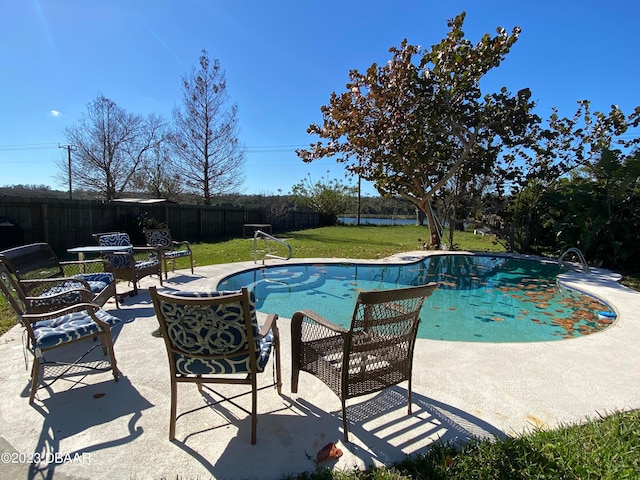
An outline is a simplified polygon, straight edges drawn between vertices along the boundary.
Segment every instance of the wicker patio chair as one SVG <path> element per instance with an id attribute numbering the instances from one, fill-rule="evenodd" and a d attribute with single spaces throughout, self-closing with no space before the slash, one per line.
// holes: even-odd
<path id="1" fill-rule="evenodd" d="M 169 228 L 147 229 L 146 227 L 143 231 L 148 245 L 159 248 L 164 267 L 165 279 L 168 279 L 168 272 L 167 261 L 171 260 L 173 273 L 175 270 L 175 262 L 176 258 L 189 257 L 191 270 L 192 275 L 194 273 L 193 256 L 189 241 L 177 241 L 173 240 Z"/>
<path id="2" fill-rule="evenodd" d="M 156 247 L 144 246 L 132 246 L 128 233 L 114 232 L 105 233 L 93 234 L 100 246 L 126 246 L 130 247 L 128 251 L 118 252 L 103 252 L 102 256 L 108 262 L 107 267 L 114 275 L 118 279 L 125 280 L 133 284 L 133 288 L 132 295 L 138 295 L 138 281 L 148 275 L 158 275 L 161 286 L 163 284 L 162 275 L 162 269 L 160 259 L 160 249 Z M 134 254 L 144 252 L 149 254 L 149 258 L 144 260 L 136 259 Z"/>
<path id="3" fill-rule="evenodd" d="M 257 404 L 257 391 L 276 385 L 278 394 L 281 394 L 280 349 L 276 314 L 270 314 L 262 328 L 258 326 L 255 309 L 255 298 L 246 287 L 234 292 L 187 292 L 159 293 L 153 285 L 150 292 L 168 355 L 171 386 L 171 400 L 169 438 L 175 439 L 177 402 L 177 383 L 197 383 L 198 389 L 201 393 L 205 383 L 251 385 L 252 402 L 251 413 L 235 402 L 231 403 L 251 415 L 251 443 L 256 444 Z M 257 388 L 257 374 L 264 371 L 273 348 L 275 352 L 275 380 L 273 384 Z M 222 397 L 227 401 L 235 399 Z"/>
<path id="4" fill-rule="evenodd" d="M 55 310 L 67 305 L 71 305 L 80 301 L 77 289 L 87 289 L 93 293 L 92 302 L 102 307 L 111 296 L 115 299 L 116 307 L 119 308 L 115 285 L 115 279 L 113 274 L 105 271 L 107 267 L 105 260 L 66 261 L 62 263 L 48 243 L 34 243 L 5 250 L 0 252 L 0 262 L 4 263 L 8 270 L 18 282 L 24 296 L 35 298 L 26 305 L 28 313 L 41 313 L 51 310 Z M 81 273 L 88 268 L 95 273 Z M 65 291 L 67 295 L 55 295 Z"/>
<path id="5" fill-rule="evenodd" d="M 33 403 L 40 382 L 41 372 L 47 365 L 64 365 L 63 371 L 51 381 L 48 385 L 67 373 L 72 367 L 82 364 L 82 360 L 97 346 L 101 344 L 103 355 L 109 355 L 111 368 L 115 381 L 119 378 L 113 346 L 111 328 L 122 323 L 120 319 L 104 311 L 96 304 L 91 302 L 93 295 L 91 291 L 81 288 L 76 291 L 81 300 L 73 305 L 42 313 L 27 313 L 26 307 L 38 297 L 25 297 L 17 279 L 12 275 L 4 264 L 0 262 L 0 290 L 18 317 L 26 332 L 26 342 L 25 347 L 33 357 L 29 403 Z M 92 343 L 88 350 L 71 364 L 45 360 L 47 352 L 65 347 L 82 340 Z M 46 297 L 50 299 L 60 296 L 68 295 L 68 291 Z M 101 370 L 110 370 L 89 365 L 83 365 L 87 368 Z M 97 338 L 101 340 L 99 344 L 91 342 Z"/>
<path id="6" fill-rule="evenodd" d="M 411 414 L 412 394 L 412 368 L 413 354 L 419 321 L 420 310 L 425 299 L 431 295 L 437 285 L 432 283 L 427 285 L 389 290 L 359 292 L 349 330 L 344 328 L 309 310 L 295 312 L 291 322 L 292 369 L 291 392 L 297 393 L 300 370 L 310 373 L 325 383 L 341 399 L 344 440 L 348 442 L 348 428 L 346 400 L 379 391 L 404 381 L 408 381 L 408 413 Z"/>

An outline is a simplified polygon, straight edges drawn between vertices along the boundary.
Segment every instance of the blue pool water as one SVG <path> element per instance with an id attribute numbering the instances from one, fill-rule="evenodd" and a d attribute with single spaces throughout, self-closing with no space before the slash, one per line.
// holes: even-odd
<path id="1" fill-rule="evenodd" d="M 501 256 L 448 254 L 430 256 L 419 262 L 410 264 L 297 264 L 261 267 L 229 276 L 218 284 L 218 290 L 235 290 L 247 285 L 256 294 L 258 310 L 267 313 L 273 312 L 282 317 L 290 318 L 296 310 L 312 309 L 338 324 L 349 326 L 356 296 L 360 290 L 385 289 L 422 284 L 432 281 L 438 282 L 439 287 L 423 306 L 418 337 L 444 340 L 486 342 L 524 342 L 547 341 L 582 336 L 608 327 L 614 321 L 598 313 L 611 309 L 592 297 L 558 286 L 555 278 L 561 271 L 557 264 Z"/>

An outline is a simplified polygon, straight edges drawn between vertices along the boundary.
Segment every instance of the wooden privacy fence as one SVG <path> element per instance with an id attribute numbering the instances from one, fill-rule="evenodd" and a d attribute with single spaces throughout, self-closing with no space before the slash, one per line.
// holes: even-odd
<path id="1" fill-rule="evenodd" d="M 22 243 L 47 242 L 58 252 L 63 252 L 70 247 L 95 244 L 92 233 L 112 231 L 123 231 L 129 233 L 134 244 L 145 244 L 141 222 L 166 224 L 170 229 L 175 240 L 210 241 L 222 237 L 243 236 L 243 224 L 254 223 L 275 223 L 267 218 L 263 210 L 228 207 L 219 207 L 195 205 L 184 205 L 166 202 L 160 203 L 130 203 L 59 199 L 0 195 L 0 216 L 9 217 L 15 225 L 0 226 L 0 249 L 9 248 L 18 236 Z M 272 226 L 274 231 L 281 231 L 318 227 L 318 216 L 315 212 L 290 211 L 286 216 Z M 16 235 L 15 228 L 22 229 L 22 235 Z"/>

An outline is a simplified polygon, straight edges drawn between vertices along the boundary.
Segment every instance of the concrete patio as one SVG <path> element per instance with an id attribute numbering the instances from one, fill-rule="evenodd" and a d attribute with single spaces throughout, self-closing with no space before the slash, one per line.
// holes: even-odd
<path id="1" fill-rule="evenodd" d="M 578 422 L 617 410 L 640 408 L 640 294 L 619 285 L 615 276 L 598 270 L 589 275 L 574 273 L 564 275 L 564 282 L 607 301 L 619 315 L 616 323 L 602 332 L 570 340 L 530 343 L 467 343 L 418 339 L 414 369 L 413 415 L 406 416 L 406 385 L 350 402 L 351 443 L 342 442 L 340 402 L 325 386 L 309 374 L 301 374 L 299 394 L 290 394 L 290 348 L 289 319 L 280 318 L 283 382 L 282 397 L 272 388 L 260 391 L 257 445 L 250 445 L 250 417 L 233 406 L 224 405 L 191 412 L 178 418 L 175 442 L 168 441 L 169 399 L 168 368 L 163 340 L 150 335 L 158 326 L 146 287 L 159 284 L 157 278 L 144 278 L 140 295 L 125 299 L 118 311 L 112 301 L 105 308 L 128 322 L 114 332 L 115 351 L 121 378 L 115 383 L 110 372 L 76 372 L 39 391 L 32 407 L 28 402 L 30 360 L 23 352 L 22 330 L 19 325 L 0 338 L 0 380 L 3 396 L 0 406 L 0 477 L 8 478 L 114 479 L 180 478 L 185 479 L 277 478 L 316 469 L 315 453 L 329 441 L 337 442 L 345 455 L 324 465 L 338 469 L 364 468 L 373 464 L 389 464 L 425 450 L 437 439 L 463 441 L 473 437 L 516 435 L 532 428 Z M 231 273 L 255 266 L 252 261 L 234 264 L 197 267 L 194 276 L 187 270 L 170 273 L 165 289 L 212 290 L 219 279 Z M 178 414 L 206 404 L 194 385 L 178 385 Z M 386 261 L 413 261 L 426 252 L 409 252 Z M 29 466 L 28 462 L 36 454 L 55 462 Z M 272 381 L 271 368 L 260 377 L 263 385 Z M 229 386 L 219 390 L 232 396 L 240 388 Z M 103 358 L 98 348 L 91 354 L 97 361 Z M 249 396 L 237 400 L 248 407 Z"/>

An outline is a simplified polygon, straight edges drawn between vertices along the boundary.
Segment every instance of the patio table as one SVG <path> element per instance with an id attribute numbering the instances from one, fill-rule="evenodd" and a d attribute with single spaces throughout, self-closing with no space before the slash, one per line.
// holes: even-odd
<path id="1" fill-rule="evenodd" d="M 91 246 L 83 246 L 67 249 L 67 253 L 77 253 L 79 261 L 83 261 L 86 253 L 118 252 L 125 252 L 130 250 L 132 248 L 129 246 L 98 246 L 95 245 Z"/>

